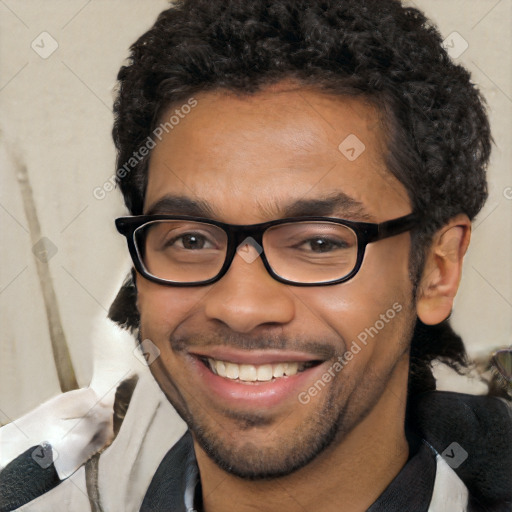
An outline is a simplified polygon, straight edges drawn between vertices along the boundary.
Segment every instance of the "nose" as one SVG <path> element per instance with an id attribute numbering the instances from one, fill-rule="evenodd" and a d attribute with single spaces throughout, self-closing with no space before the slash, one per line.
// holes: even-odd
<path id="1" fill-rule="evenodd" d="M 249 246 L 236 254 L 227 273 L 218 281 L 212 285 L 212 288 L 205 298 L 205 312 L 209 319 L 214 319 L 223 323 L 233 330 L 242 333 L 248 333 L 259 326 L 266 324 L 285 324 L 291 321 L 295 314 L 295 305 L 288 286 L 273 279 L 268 273 L 260 257 L 255 252 L 250 256 L 249 251 L 256 251 L 255 247 Z"/>

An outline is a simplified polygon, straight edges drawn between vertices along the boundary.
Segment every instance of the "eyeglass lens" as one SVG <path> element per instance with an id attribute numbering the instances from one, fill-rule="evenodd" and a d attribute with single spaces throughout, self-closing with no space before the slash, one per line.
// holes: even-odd
<path id="1" fill-rule="evenodd" d="M 351 228 L 337 223 L 317 221 L 301 221 L 290 223 L 278 224 L 267 229 L 263 236 L 263 248 L 268 262 L 274 273 L 287 280 L 299 283 L 321 283 L 343 278 L 353 270 L 357 261 L 358 249 L 357 236 Z M 173 282 L 199 282 L 211 279 L 219 273 L 225 261 L 228 245 L 227 233 L 219 227 L 211 224 L 184 220 L 149 221 L 134 232 L 135 243 L 140 259 L 148 273 L 158 278 Z"/>

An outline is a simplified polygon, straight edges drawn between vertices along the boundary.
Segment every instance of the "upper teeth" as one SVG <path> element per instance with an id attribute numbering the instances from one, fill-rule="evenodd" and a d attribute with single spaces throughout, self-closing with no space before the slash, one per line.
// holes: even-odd
<path id="1" fill-rule="evenodd" d="M 217 375 L 234 380 L 239 380 L 248 382 L 263 381 L 270 381 L 273 377 L 277 378 L 285 376 L 292 376 L 305 369 L 308 363 L 293 362 L 257 365 L 247 364 L 240 364 L 208 358 L 208 362 L 211 370 Z"/>

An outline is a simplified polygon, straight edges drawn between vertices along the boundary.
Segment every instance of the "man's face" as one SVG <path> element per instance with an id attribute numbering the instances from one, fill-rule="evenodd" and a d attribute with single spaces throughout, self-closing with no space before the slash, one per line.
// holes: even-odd
<path id="1" fill-rule="evenodd" d="M 138 304 L 141 316 L 141 339 L 149 339 L 161 350 L 150 369 L 169 400 L 189 425 L 199 446 L 221 467 L 245 478 L 286 474 L 308 463 L 326 448 L 335 446 L 367 418 L 383 420 L 380 416 L 402 410 L 407 377 L 407 349 L 415 316 L 408 267 L 410 235 L 406 233 L 368 245 L 360 272 L 348 282 L 331 286 L 298 287 L 279 283 L 266 272 L 260 257 L 250 262 L 237 253 L 227 274 L 219 281 L 208 286 L 178 288 L 159 285 L 137 276 Z M 170 206 L 153 207 L 166 196 L 180 196 L 209 205 L 211 219 L 233 224 L 253 224 L 281 218 L 296 201 L 321 199 L 341 192 L 352 199 L 321 215 L 359 221 L 380 222 L 408 214 L 412 210 L 404 187 L 386 171 L 382 158 L 385 149 L 375 109 L 356 100 L 335 98 L 308 90 L 281 90 L 274 88 L 247 98 L 213 92 L 196 95 L 197 105 L 156 145 L 151 157 L 144 213 L 195 214 L 199 212 Z M 315 365 L 293 375 L 252 382 L 215 375 L 208 366 L 207 358 L 237 365 L 231 371 L 254 372 L 253 368 L 240 369 L 240 365 L 265 366 L 279 375 L 287 362 L 290 373 L 308 361 Z M 363 143 L 353 152 L 340 143 L 353 134 Z M 319 215 L 318 211 L 303 210 L 300 215 Z M 166 120 L 179 105 L 163 116 Z"/>

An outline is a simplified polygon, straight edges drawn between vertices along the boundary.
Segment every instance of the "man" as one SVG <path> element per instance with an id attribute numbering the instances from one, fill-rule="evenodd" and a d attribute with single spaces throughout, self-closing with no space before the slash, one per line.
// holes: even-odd
<path id="1" fill-rule="evenodd" d="M 435 30 L 420 13 L 393 0 L 215 1 L 187 0 L 170 7 L 132 47 L 130 62 L 120 70 L 113 136 L 118 152 L 118 182 L 131 215 L 117 220 L 117 228 L 127 239 L 134 266 L 133 279 L 123 288 L 110 313 L 115 321 L 135 330 L 155 381 L 188 427 L 160 461 L 139 501 L 140 510 L 271 511 L 511 510 L 510 406 L 504 399 L 436 392 L 430 364 L 437 358 L 460 370 L 467 364 L 463 343 L 447 324 L 470 238 L 471 222 L 488 196 L 484 172 L 490 155 L 490 131 L 481 98 L 464 69 L 450 61 Z M 101 493 L 89 478 L 87 487 L 93 511 L 101 507 Z"/>

